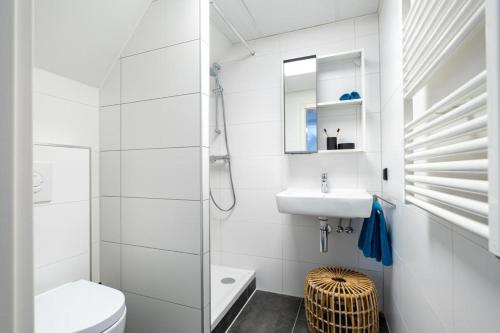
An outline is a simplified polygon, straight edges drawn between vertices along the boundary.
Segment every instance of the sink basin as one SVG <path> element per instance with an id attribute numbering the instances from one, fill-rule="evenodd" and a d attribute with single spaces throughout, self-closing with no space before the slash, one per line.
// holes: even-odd
<path id="1" fill-rule="evenodd" d="M 276 194 L 278 210 L 283 213 L 321 217 L 363 218 L 370 217 L 373 198 L 367 191 L 359 189 L 332 190 L 328 193 L 323 193 L 319 190 L 289 189 Z"/>

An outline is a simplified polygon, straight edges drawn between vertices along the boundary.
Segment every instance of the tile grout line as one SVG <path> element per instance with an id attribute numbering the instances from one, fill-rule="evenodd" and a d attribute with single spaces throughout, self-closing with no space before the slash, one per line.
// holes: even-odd
<path id="1" fill-rule="evenodd" d="M 292 329 L 291 333 L 293 333 L 295 329 L 297 321 L 298 321 L 298 318 L 300 313 L 301 307 L 303 303 L 303 300 L 301 300 L 301 301 L 298 308 L 294 323 Z"/>

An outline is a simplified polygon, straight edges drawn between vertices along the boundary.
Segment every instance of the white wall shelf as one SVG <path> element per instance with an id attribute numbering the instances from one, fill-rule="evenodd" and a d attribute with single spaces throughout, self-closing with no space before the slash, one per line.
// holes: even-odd
<path id="1" fill-rule="evenodd" d="M 359 49 L 358 50 L 354 50 L 345 52 L 338 53 L 319 56 L 318 55 L 317 60 L 318 64 L 320 64 L 335 61 L 341 61 L 351 59 L 357 62 L 361 61 L 363 57 L 363 50 Z"/>
<path id="2" fill-rule="evenodd" d="M 338 154 L 355 153 L 363 153 L 366 151 L 362 149 L 338 149 L 336 150 L 318 150 L 318 153 L 323 154 Z"/>
<path id="3" fill-rule="evenodd" d="M 344 150 L 326 150 L 326 141 L 321 134 L 319 138 L 318 147 L 320 153 L 336 154 L 364 152 L 365 145 L 366 129 L 365 74 L 364 49 L 357 49 L 349 51 L 326 55 L 317 55 L 317 81 L 318 101 L 316 105 L 318 113 L 318 128 L 320 132 L 324 129 L 333 134 L 339 128 L 341 129 L 340 142 L 351 142 L 355 143 L 356 149 Z M 347 100 L 337 100 L 341 94 L 357 91 L 362 98 Z"/>
<path id="4" fill-rule="evenodd" d="M 351 100 L 341 100 L 333 101 L 321 102 L 317 103 L 317 108 L 322 108 L 320 109 L 329 108 L 340 108 L 343 106 L 351 106 L 362 105 L 363 101 L 363 99 L 353 99 Z"/>

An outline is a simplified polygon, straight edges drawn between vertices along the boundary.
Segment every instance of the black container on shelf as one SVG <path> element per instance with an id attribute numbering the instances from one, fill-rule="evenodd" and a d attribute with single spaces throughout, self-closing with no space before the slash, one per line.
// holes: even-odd
<path id="1" fill-rule="evenodd" d="M 327 150 L 337 150 L 337 137 L 327 137 Z"/>
<path id="2" fill-rule="evenodd" d="M 339 151 L 340 150 L 345 149 L 355 149 L 355 143 L 342 143 L 338 144 L 338 146 Z"/>

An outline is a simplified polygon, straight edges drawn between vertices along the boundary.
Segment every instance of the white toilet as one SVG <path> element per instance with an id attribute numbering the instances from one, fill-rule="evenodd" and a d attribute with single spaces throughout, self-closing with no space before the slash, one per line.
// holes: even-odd
<path id="1" fill-rule="evenodd" d="M 122 292 L 115 289 L 85 280 L 81 280 L 68 283 L 39 295 L 35 297 L 35 333 L 123 333 L 125 329 L 126 315 L 125 298 Z"/>

